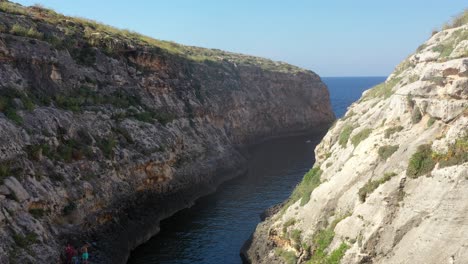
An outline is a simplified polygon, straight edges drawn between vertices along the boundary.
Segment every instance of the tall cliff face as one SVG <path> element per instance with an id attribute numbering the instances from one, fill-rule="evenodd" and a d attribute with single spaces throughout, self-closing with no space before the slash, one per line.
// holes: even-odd
<path id="1" fill-rule="evenodd" d="M 361 99 L 349 107 L 345 117 L 337 121 L 315 150 L 317 162 L 312 170 L 307 173 L 283 207 L 260 224 L 242 252 L 244 258 L 253 263 L 468 263 L 468 30 L 468 24 L 460 25 L 463 17 L 455 21 L 453 26 L 434 35 L 413 54 L 397 67 L 384 83 L 364 92 Z M 468 15 L 465 11 L 465 22 Z"/>
<path id="2" fill-rule="evenodd" d="M 82 19 L 66 17 L 40 7 L 25 8 L 2 0 L 0 7 L 0 263 L 57 263 L 66 242 L 90 243 L 94 263 L 123 263 L 130 249 L 157 233 L 159 220 L 191 204 L 196 198 L 213 190 L 219 183 L 245 171 L 245 157 L 241 154 L 243 146 L 270 137 L 315 130 L 330 124 L 334 118 L 330 105 L 328 91 L 316 74 L 285 64 L 249 56 L 185 46 L 154 40 L 131 32 L 123 31 Z"/>

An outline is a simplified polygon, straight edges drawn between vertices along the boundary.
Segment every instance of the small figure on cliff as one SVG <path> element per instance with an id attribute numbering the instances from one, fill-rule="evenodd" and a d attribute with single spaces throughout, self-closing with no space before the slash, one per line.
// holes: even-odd
<path id="1" fill-rule="evenodd" d="M 80 259 L 79 252 L 77 250 L 73 249 L 73 251 L 72 264 L 78 264 L 80 263 Z"/>
<path id="2" fill-rule="evenodd" d="M 82 250 L 82 263 L 84 264 L 88 264 L 89 255 L 88 250 L 89 245 L 87 244 L 86 244 L 82 247 L 81 252 Z"/>
<path id="3" fill-rule="evenodd" d="M 69 244 L 68 243 L 65 249 L 66 261 L 67 264 L 72 264 L 72 259 L 74 254 L 76 254 L 76 250 Z"/>

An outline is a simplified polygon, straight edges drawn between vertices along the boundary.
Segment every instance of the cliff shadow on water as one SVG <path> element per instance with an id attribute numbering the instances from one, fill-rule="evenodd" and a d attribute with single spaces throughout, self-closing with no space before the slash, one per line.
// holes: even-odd
<path id="1" fill-rule="evenodd" d="M 247 162 L 248 171 L 243 175 L 222 184 L 215 193 L 199 199 L 193 207 L 180 211 L 173 216 L 161 222 L 161 228 L 160 233 L 132 252 L 128 264 L 161 263 L 241 263 L 238 252 L 242 245 L 249 237 L 256 225 L 260 220 L 260 216 L 265 209 L 286 199 L 295 186 L 314 163 L 314 149 L 322 137 L 323 132 L 292 137 L 272 139 L 250 147 L 246 153 L 248 155 Z"/>

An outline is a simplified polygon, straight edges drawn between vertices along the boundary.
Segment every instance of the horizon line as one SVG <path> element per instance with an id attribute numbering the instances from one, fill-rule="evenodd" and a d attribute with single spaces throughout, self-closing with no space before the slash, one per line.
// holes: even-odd
<path id="1" fill-rule="evenodd" d="M 368 75 L 370 76 L 363 75 L 360 75 L 356 76 L 319 76 L 322 78 L 349 78 L 368 77 L 366 78 L 373 77 L 387 77 L 390 75 Z"/>

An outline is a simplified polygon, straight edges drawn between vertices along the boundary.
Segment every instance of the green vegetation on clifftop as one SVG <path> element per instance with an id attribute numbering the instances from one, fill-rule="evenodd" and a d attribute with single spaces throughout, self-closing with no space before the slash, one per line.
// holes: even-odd
<path id="1" fill-rule="evenodd" d="M 28 7 L 24 7 L 18 4 L 7 2 L 0 2 L 0 12 L 6 13 L 12 15 L 20 15 L 32 18 L 35 24 L 33 27 L 25 25 L 16 25 L 9 31 L 13 34 L 47 41 L 59 49 L 67 48 L 72 54 L 78 52 L 82 55 L 83 48 L 86 48 L 86 54 L 94 51 L 88 47 L 95 47 L 101 49 L 105 53 L 109 55 L 122 54 L 132 49 L 145 47 L 148 50 L 157 49 L 161 49 L 171 54 L 184 57 L 191 60 L 199 62 L 218 62 L 227 61 L 241 65 L 254 65 L 266 70 L 281 72 L 297 73 L 307 71 L 300 68 L 286 63 L 274 61 L 258 57 L 228 52 L 217 49 L 209 49 L 183 45 L 168 41 L 159 40 L 131 31 L 117 28 L 84 18 L 72 17 L 61 15 L 52 10 L 39 5 Z M 61 32 L 40 32 L 38 28 L 45 28 L 43 23 L 54 25 Z M 78 48 L 77 43 L 78 39 L 82 40 L 89 45 L 87 48 L 82 46 Z"/>

